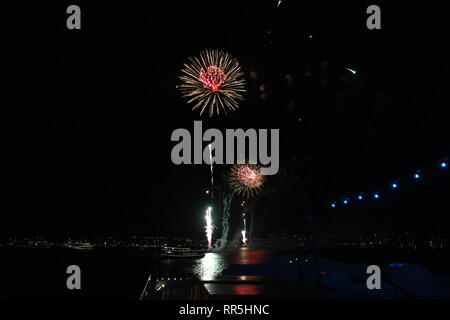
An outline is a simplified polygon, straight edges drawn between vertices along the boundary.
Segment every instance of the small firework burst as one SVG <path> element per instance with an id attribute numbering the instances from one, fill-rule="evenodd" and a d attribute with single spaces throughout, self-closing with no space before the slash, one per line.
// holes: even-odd
<path id="1" fill-rule="evenodd" d="M 199 57 L 190 57 L 184 65 L 180 78 L 181 84 L 177 87 L 180 89 L 182 96 L 188 99 L 188 103 L 195 103 L 192 110 L 200 109 L 200 115 L 207 109 L 211 118 L 215 113 L 219 114 L 222 109 L 226 115 L 227 110 L 235 110 L 238 106 L 238 101 L 243 100 L 242 94 L 245 92 L 245 84 L 244 75 L 236 59 L 232 57 L 229 53 L 218 49 L 208 50 L 201 51 Z"/>
<path id="2" fill-rule="evenodd" d="M 264 181 L 264 176 L 261 174 L 259 166 L 254 164 L 238 164 L 232 167 L 231 172 L 229 176 L 229 184 L 237 194 L 245 196 L 249 198 L 259 193 Z"/>

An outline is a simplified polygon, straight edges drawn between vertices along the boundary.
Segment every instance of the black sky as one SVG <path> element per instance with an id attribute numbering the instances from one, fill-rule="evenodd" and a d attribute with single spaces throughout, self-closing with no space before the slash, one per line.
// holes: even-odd
<path id="1" fill-rule="evenodd" d="M 221 48 L 231 52 L 240 62 L 249 82 L 246 100 L 238 111 L 228 116 L 213 119 L 201 118 L 207 127 L 228 128 L 281 128 L 281 174 L 269 178 L 264 192 L 255 204 L 262 234 L 274 232 L 294 232 L 305 229 L 305 209 L 312 206 L 324 228 L 347 231 L 390 226 L 413 228 L 418 225 L 449 226 L 448 173 L 436 170 L 438 161 L 449 154 L 449 32 L 448 9 L 443 2 L 421 5 L 411 2 L 379 3 L 382 11 L 382 30 L 369 30 L 365 27 L 369 2 L 349 2 L 283 1 L 277 11 L 275 1 L 253 3 L 242 1 L 125 2 L 121 3 L 77 1 L 82 11 L 82 30 L 68 31 L 65 24 L 67 2 L 53 4 L 13 2 L 4 5 L 2 24 L 2 60 L 8 85 L 3 96 L 6 188 L 4 208 L 0 228 L 3 233 L 84 234 L 165 234 L 195 236 L 202 234 L 203 210 L 209 201 L 202 192 L 209 186 L 209 169 L 206 165 L 176 166 L 170 162 L 170 135 L 174 129 L 182 127 L 192 130 L 193 121 L 200 118 L 181 98 L 176 88 L 182 64 L 187 58 L 206 48 Z M 359 191 L 382 190 L 392 178 L 406 177 L 415 169 L 427 170 L 427 177 L 421 186 L 405 182 L 397 197 L 387 196 L 380 202 L 329 213 L 328 202 Z M 216 168 L 218 185 L 228 167 Z M 259 88 L 263 84 L 267 89 L 267 98 L 262 101 Z M 294 85 L 287 85 L 286 74 L 293 75 Z M 256 80 L 249 77 L 251 70 L 259 74 Z M 359 70 L 354 77 L 346 67 Z"/>

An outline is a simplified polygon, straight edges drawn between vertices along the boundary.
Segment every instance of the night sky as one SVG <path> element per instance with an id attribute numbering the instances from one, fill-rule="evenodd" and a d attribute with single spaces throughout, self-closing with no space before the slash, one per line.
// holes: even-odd
<path id="1" fill-rule="evenodd" d="M 415 2 L 390 3 L 354 2 L 283 1 L 277 10 L 277 1 L 186 1 L 109 2 L 77 1 L 82 10 L 82 30 L 66 29 L 66 6 L 76 3 L 64 1 L 56 4 L 10 1 L 2 7 L 2 73 L 7 84 L 2 95 L 5 189 L 0 231 L 5 234 L 98 235 L 177 235 L 197 237 L 203 234 L 203 211 L 210 201 L 204 192 L 209 186 L 209 167 L 205 165 L 172 165 L 170 157 L 172 131 L 179 127 L 193 131 L 193 121 L 202 119 L 204 128 L 280 128 L 280 172 L 268 178 L 264 190 L 253 202 L 259 235 L 301 232 L 307 228 L 306 213 L 312 211 L 320 231 L 351 232 L 386 230 L 430 230 L 449 227 L 449 173 L 437 165 L 450 154 L 449 105 L 450 80 L 449 59 L 450 31 L 448 10 L 443 1 L 425 7 Z M 240 63 L 247 79 L 246 99 L 235 112 L 210 119 L 191 110 L 176 88 L 183 61 L 207 48 L 220 48 L 230 52 Z M 331 211 L 330 202 L 361 191 L 380 191 L 382 199 Z M 368 30 L 366 9 L 371 3 L 381 6 L 382 30 Z M 215 167 L 217 185 L 225 185 L 223 178 L 230 166 Z M 236 198 L 232 210 L 234 221 L 232 232 L 236 229 L 240 198 Z M 418 169 L 423 170 L 424 177 L 420 183 L 410 180 L 410 174 Z M 399 178 L 401 189 L 389 192 L 389 181 Z M 357 70 L 355 76 L 345 68 Z"/>

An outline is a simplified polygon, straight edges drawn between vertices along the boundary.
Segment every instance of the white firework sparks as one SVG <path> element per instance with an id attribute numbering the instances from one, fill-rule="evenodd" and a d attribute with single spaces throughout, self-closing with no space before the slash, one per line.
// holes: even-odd
<path id="1" fill-rule="evenodd" d="M 227 52 L 218 49 L 208 50 L 201 51 L 199 57 L 190 57 L 182 70 L 182 76 L 180 76 L 181 84 L 178 86 L 183 96 L 188 99 L 188 103 L 195 103 L 192 110 L 200 109 L 200 115 L 207 109 L 211 118 L 215 113 L 219 114 L 221 109 L 226 114 L 227 110 L 234 110 L 238 108 L 238 101 L 243 100 L 243 94 L 246 90 L 244 76 L 238 61 Z"/>

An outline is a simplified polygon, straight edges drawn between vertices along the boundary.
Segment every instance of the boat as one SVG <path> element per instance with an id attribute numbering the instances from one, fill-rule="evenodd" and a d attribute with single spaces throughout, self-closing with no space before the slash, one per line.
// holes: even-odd
<path id="1" fill-rule="evenodd" d="M 91 244 L 87 242 L 82 242 L 84 243 L 66 243 L 62 246 L 64 247 L 77 250 L 90 251 L 94 249 L 94 246 Z"/>
<path id="2" fill-rule="evenodd" d="M 205 256 L 205 255 L 204 251 L 200 250 L 194 250 L 190 248 L 184 247 L 163 247 L 162 250 L 161 254 L 163 257 L 178 258 L 201 258 Z"/>

